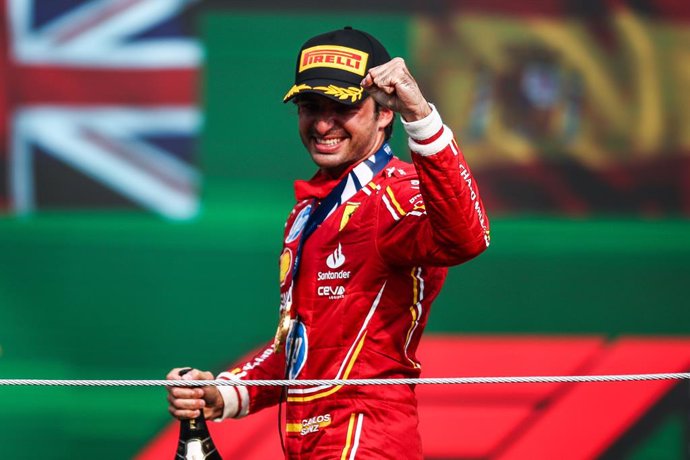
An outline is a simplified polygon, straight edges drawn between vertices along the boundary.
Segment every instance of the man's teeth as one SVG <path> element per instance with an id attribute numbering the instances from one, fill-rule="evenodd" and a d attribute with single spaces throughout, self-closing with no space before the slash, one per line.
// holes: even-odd
<path id="1" fill-rule="evenodd" d="M 340 141 L 341 143 L 341 139 L 317 139 L 317 143 L 322 144 L 328 145 L 330 146 L 338 144 Z"/>

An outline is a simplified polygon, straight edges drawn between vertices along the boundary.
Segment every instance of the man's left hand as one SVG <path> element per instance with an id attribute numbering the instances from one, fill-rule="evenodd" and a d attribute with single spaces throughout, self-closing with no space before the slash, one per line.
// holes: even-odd
<path id="1" fill-rule="evenodd" d="M 401 114 L 404 120 L 409 122 L 419 120 L 430 114 L 432 110 L 418 86 L 416 81 L 410 73 L 403 59 L 398 57 L 382 65 L 371 68 L 360 84 L 381 105 Z"/>

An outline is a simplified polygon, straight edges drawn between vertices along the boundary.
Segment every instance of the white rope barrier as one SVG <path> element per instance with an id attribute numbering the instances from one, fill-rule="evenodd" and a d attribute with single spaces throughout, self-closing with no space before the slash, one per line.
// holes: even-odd
<path id="1" fill-rule="evenodd" d="M 454 384 L 458 385 L 479 384 L 555 383 L 610 382 L 648 381 L 669 380 L 690 380 L 690 373 L 657 373 L 652 374 L 593 375 L 577 376 L 536 376 L 514 377 L 476 377 L 454 378 L 401 378 L 379 379 L 354 379 L 350 380 L 334 379 L 276 380 L 60 380 L 38 379 L 0 379 L 0 386 L 74 386 L 97 387 L 150 387 L 155 386 L 174 387 L 231 386 L 331 386 L 340 385 L 344 386 L 365 385 L 437 385 Z"/>

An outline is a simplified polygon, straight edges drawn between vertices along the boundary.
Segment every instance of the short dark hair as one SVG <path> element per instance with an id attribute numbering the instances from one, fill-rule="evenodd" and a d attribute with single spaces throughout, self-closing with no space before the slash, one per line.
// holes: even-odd
<path id="1" fill-rule="evenodd" d="M 386 126 L 384 131 L 385 135 L 385 140 L 387 141 L 391 138 L 393 130 L 394 120 L 395 122 L 395 117 L 393 117 L 390 123 Z M 383 106 L 380 104 L 375 100 L 374 99 L 375 107 L 375 113 L 378 115 L 380 112 L 380 110 Z"/>

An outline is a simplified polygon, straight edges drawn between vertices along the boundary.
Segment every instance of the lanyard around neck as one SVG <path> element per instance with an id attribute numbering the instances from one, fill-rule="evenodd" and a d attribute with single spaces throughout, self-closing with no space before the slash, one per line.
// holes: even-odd
<path id="1" fill-rule="evenodd" d="M 393 156 L 393 152 L 386 141 L 376 152 L 358 165 L 344 177 L 318 205 L 314 199 L 309 206 L 315 207 L 311 212 L 299 238 L 295 259 L 292 270 L 293 283 L 298 273 L 302 249 L 307 239 L 337 207 L 350 198 L 377 175 L 383 169 Z"/>
<path id="2" fill-rule="evenodd" d="M 388 144 L 384 142 L 377 152 L 356 166 L 339 182 L 322 202 L 317 205 L 315 199 L 301 211 L 310 214 L 297 237 L 298 239 L 294 262 L 288 275 L 286 291 L 281 293 L 281 310 L 279 324 L 275 336 L 273 348 L 274 352 L 281 352 L 283 344 L 287 341 L 289 351 L 286 355 L 286 376 L 288 376 L 291 362 L 296 348 L 289 345 L 290 341 L 294 342 L 296 328 L 292 328 L 293 318 L 292 307 L 292 291 L 298 274 L 303 247 L 307 239 L 336 208 L 349 199 L 378 174 L 393 157 L 393 153 Z M 292 329 L 292 334 L 288 333 Z"/>

